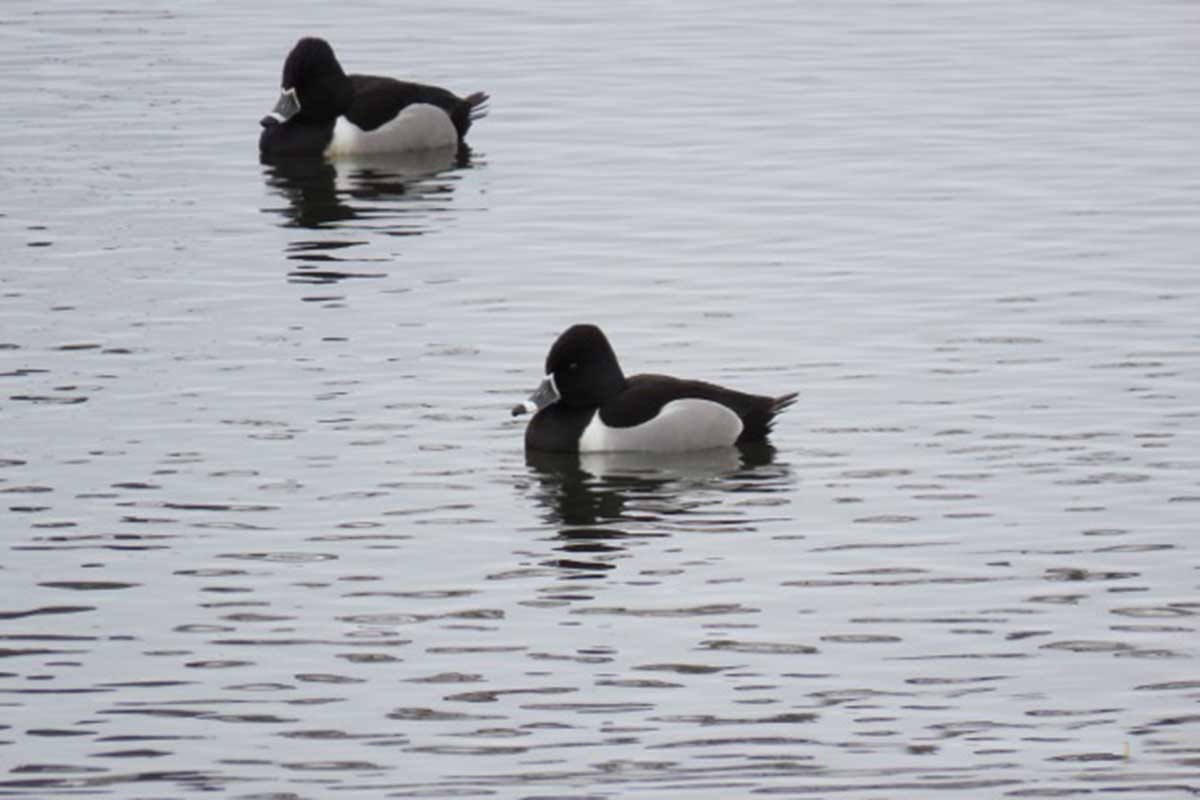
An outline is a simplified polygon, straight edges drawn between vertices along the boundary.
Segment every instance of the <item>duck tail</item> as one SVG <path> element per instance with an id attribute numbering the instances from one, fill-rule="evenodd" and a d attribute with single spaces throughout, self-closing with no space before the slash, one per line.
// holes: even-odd
<path id="1" fill-rule="evenodd" d="M 480 91 L 468 95 L 465 99 L 469 107 L 469 116 L 472 121 L 479 119 L 487 115 L 489 109 L 487 106 L 490 96 L 485 92 Z"/>
<path id="2" fill-rule="evenodd" d="M 764 428 L 765 433 L 771 433 L 776 416 L 792 406 L 798 400 L 798 392 L 793 392 L 774 398 L 771 402 L 766 411 Z"/>
<path id="3" fill-rule="evenodd" d="M 772 429 L 776 416 L 793 405 L 799 396 L 794 392 L 773 398 L 762 396 L 751 396 L 753 400 L 753 405 L 742 417 L 744 428 L 738 439 L 737 444 L 763 441 Z"/>
<path id="4" fill-rule="evenodd" d="M 798 400 L 798 392 L 793 392 L 778 397 L 773 400 L 770 407 L 770 415 L 772 418 L 776 415 L 791 407 Z"/>

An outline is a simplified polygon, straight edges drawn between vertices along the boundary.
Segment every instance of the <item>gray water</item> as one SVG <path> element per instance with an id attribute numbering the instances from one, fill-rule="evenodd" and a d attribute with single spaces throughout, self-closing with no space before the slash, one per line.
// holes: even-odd
<path id="1" fill-rule="evenodd" d="M 1192 796 L 1200 792 L 1200 435 L 1200 6 L 1190 2 L 816 2 L 325 5 L 10 1 L 0 25 L 0 652 L 0 795 L 22 797 L 229 798 L 426 797 L 575 798 Z M 668 372 L 801 399 L 780 421 L 771 448 L 671 458 L 526 458 L 510 407 L 536 385 L 552 338 L 578 320 L 603 325 L 628 372 Z M 492 93 L 492 113 L 470 133 L 471 160 L 417 158 L 283 170 L 257 163 L 257 121 L 274 102 L 283 55 L 301 34 L 327 36 L 348 68 Z"/>

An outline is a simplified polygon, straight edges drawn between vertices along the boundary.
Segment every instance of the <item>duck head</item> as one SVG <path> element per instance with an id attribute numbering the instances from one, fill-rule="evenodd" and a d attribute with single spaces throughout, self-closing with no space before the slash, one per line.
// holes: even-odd
<path id="1" fill-rule="evenodd" d="M 274 108 L 259 122 L 264 128 L 293 121 L 300 123 L 319 123 L 332 121 L 348 109 L 353 98 L 353 89 L 331 46 L 324 39 L 307 37 L 299 40 L 289 53 L 283 66 L 281 82 L 282 93 Z"/>
<path id="2" fill-rule="evenodd" d="M 526 412 L 536 412 L 555 402 L 574 409 L 596 408 L 625 388 L 625 378 L 612 348 L 603 332 L 597 326 L 590 324 L 576 324 L 562 333 L 551 348 L 545 360 L 545 378 L 529 400 L 513 409 L 513 416 Z"/>

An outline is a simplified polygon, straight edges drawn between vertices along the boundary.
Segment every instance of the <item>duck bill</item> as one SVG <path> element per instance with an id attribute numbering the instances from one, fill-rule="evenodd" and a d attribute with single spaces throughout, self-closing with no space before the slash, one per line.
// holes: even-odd
<path id="1" fill-rule="evenodd" d="M 301 104 L 298 98 L 295 88 L 288 88 L 282 92 L 279 99 L 271 111 L 261 120 L 261 124 L 265 127 L 286 122 L 296 115 L 301 109 Z"/>
<path id="2" fill-rule="evenodd" d="M 512 416 L 517 416 L 526 413 L 535 413 L 560 399 L 554 378 L 552 374 L 546 376 L 534 393 L 524 402 L 515 406 L 512 410 Z"/>

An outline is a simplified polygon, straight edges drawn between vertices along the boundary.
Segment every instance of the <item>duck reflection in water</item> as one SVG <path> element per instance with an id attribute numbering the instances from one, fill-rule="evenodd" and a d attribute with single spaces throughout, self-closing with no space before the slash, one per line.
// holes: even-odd
<path id="1" fill-rule="evenodd" d="M 328 235 L 288 243 L 285 257 L 299 266 L 289 273 L 289 281 L 309 283 L 334 283 L 351 277 L 383 277 L 379 270 L 337 268 L 347 262 L 361 264 L 368 259 L 347 257 L 347 250 L 369 243 L 370 238 L 350 239 L 344 233 L 358 229 L 393 236 L 417 236 L 436 229 L 439 216 L 445 216 L 457 179 L 453 172 L 470 166 L 470 150 L 464 145 L 456 149 L 452 148 L 340 159 L 334 162 L 319 158 L 263 158 L 265 183 L 287 202 L 285 206 L 264 208 L 264 213 L 280 215 L 283 227 L 332 232 Z"/>
<path id="2" fill-rule="evenodd" d="M 407 203 L 424 200 L 453 191 L 453 180 L 429 180 L 450 170 L 470 167 L 470 150 L 464 145 L 456 149 L 448 148 L 328 161 L 322 158 L 261 158 L 267 185 L 287 201 L 287 206 L 263 209 L 268 213 L 276 213 L 282 217 L 284 226 L 314 229 L 358 219 L 377 221 L 412 210 L 386 205 L 389 201 L 403 200 Z M 409 233 L 423 233 L 421 229 L 409 229 Z"/>
<path id="3" fill-rule="evenodd" d="M 693 529 L 700 531 L 726 531 L 752 526 L 755 521 L 721 495 L 789 491 L 793 479 L 788 465 L 774 462 L 775 449 L 767 443 L 670 454 L 615 452 L 584 454 L 525 451 L 526 463 L 532 482 L 527 488 L 532 499 L 542 509 L 544 521 L 559 528 L 556 550 L 565 554 L 553 562 L 554 566 L 594 573 L 614 569 L 612 556 L 627 549 L 626 540 L 670 535 Z M 726 513 L 714 512 L 714 505 L 720 505 Z"/>

